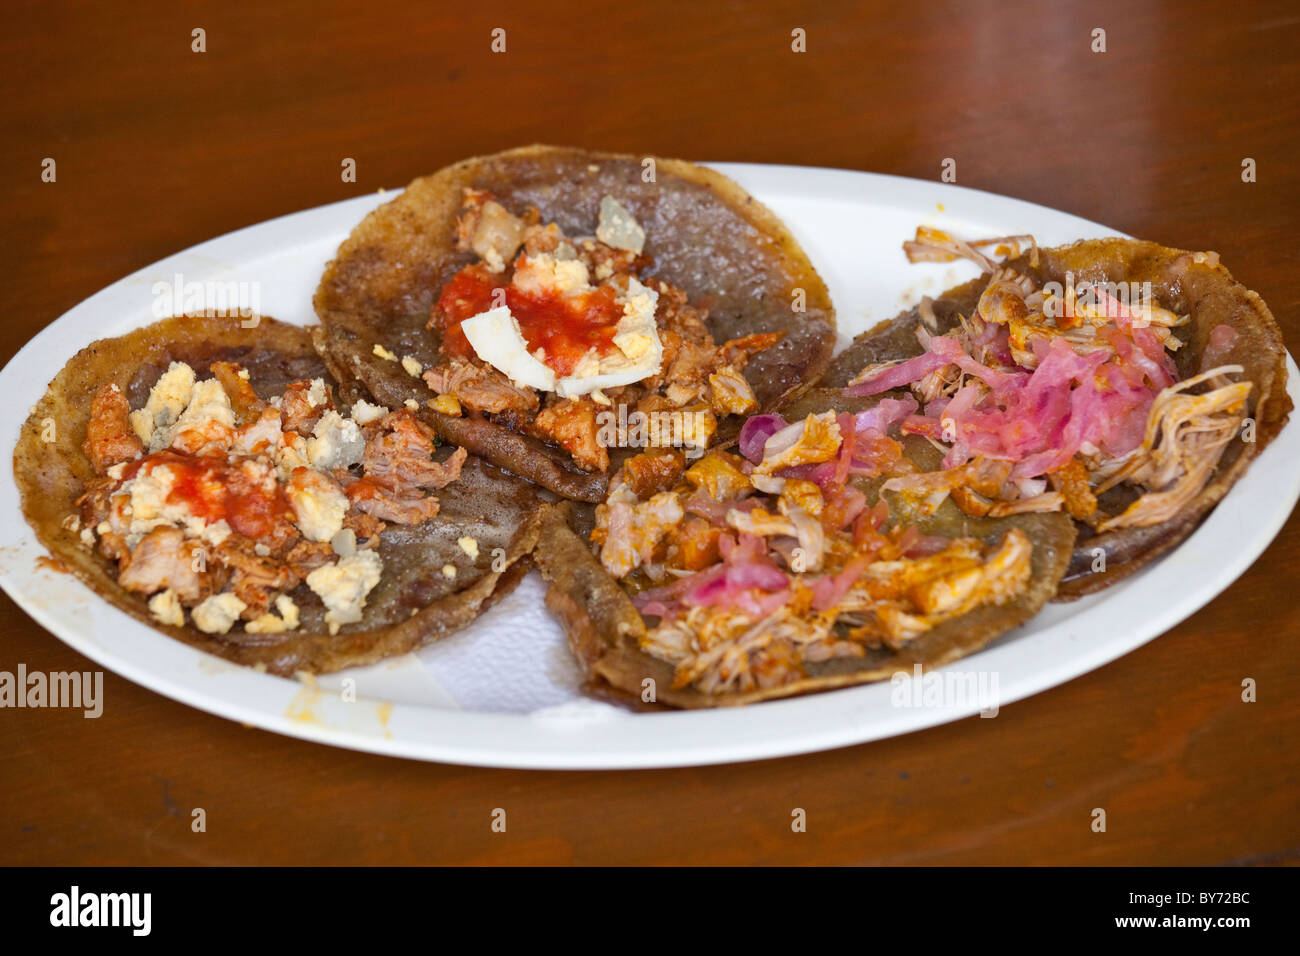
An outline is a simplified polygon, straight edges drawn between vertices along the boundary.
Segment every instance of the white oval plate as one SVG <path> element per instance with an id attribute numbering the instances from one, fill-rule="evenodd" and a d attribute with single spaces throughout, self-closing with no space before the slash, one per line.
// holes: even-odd
<path id="1" fill-rule="evenodd" d="M 876 684 L 731 710 L 636 714 L 584 697 L 560 629 L 542 607 L 542 585 L 536 573 L 470 628 L 414 655 L 320 679 L 315 687 L 233 666 L 166 637 L 108 605 L 70 576 L 36 568 L 41 549 L 22 516 L 11 468 L 0 477 L 0 584 L 27 613 L 69 645 L 124 677 L 197 708 L 283 734 L 365 751 L 473 765 L 534 768 L 634 768 L 721 763 L 817 751 L 901 734 L 1002 706 L 1085 673 L 1138 647 L 1194 613 L 1245 571 L 1281 528 L 1300 492 L 1300 428 L 1293 421 L 1203 524 L 1180 548 L 1130 580 L 1074 604 L 1050 606 L 1028 624 L 944 672 L 948 683 Z M 1031 232 L 1045 245 L 1119 234 L 1092 222 L 1038 206 L 959 187 L 851 171 L 737 164 L 715 164 L 785 219 L 827 282 L 837 307 L 842 342 L 919 299 L 974 275 L 972 265 L 907 265 L 899 246 L 923 221 L 973 237 Z M 324 265 L 355 223 L 392 194 L 361 197 L 270 221 L 207 242 L 141 270 L 89 298 L 42 331 L 0 372 L 0 439 L 11 450 L 28 409 L 75 351 L 96 338 L 120 334 L 153 320 L 155 282 L 229 281 L 258 283 L 261 312 L 293 323 L 312 323 L 311 297 Z M 1289 392 L 1300 403 L 1296 364 L 1289 360 Z"/>

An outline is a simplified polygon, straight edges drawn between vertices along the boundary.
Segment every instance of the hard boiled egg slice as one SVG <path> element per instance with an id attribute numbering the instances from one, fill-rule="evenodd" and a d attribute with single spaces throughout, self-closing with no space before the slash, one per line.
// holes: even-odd
<path id="1" fill-rule="evenodd" d="M 553 391 L 556 387 L 556 379 L 554 371 L 529 353 L 527 344 L 523 337 L 518 323 L 507 306 L 500 306 L 479 314 L 463 321 L 460 326 L 469 342 L 479 357 L 508 376 L 517 385 L 526 386 L 545 391 Z"/>
<path id="2" fill-rule="evenodd" d="M 658 293 L 630 277 L 627 290 L 621 297 L 624 313 L 618 324 L 613 340 L 617 350 L 601 359 L 584 375 L 572 375 L 558 380 L 554 390 L 562 397 L 577 397 L 597 390 L 635 383 L 658 373 L 663 360 L 663 349 L 655 321 Z"/>

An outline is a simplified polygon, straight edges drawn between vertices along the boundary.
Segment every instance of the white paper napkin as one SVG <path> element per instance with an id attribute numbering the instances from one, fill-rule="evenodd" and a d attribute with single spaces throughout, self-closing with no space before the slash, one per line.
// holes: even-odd
<path id="1" fill-rule="evenodd" d="M 582 696 L 580 688 L 582 676 L 561 629 L 544 604 L 545 584 L 535 570 L 509 595 L 464 630 L 418 652 L 417 658 L 435 681 L 459 707 L 467 710 L 518 713 L 535 713 L 564 719 L 574 716 L 593 717 L 607 711 L 617 714 L 625 713 L 620 708 Z"/>

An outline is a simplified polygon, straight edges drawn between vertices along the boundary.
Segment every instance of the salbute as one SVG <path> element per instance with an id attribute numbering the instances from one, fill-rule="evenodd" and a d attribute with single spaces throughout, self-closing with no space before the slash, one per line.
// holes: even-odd
<path id="1" fill-rule="evenodd" d="M 135 936 L 148 936 L 151 929 L 151 893 L 81 893 L 78 886 L 73 885 L 69 893 L 56 893 L 51 898 L 52 909 L 49 922 L 56 927 L 111 927 L 130 926 Z"/>

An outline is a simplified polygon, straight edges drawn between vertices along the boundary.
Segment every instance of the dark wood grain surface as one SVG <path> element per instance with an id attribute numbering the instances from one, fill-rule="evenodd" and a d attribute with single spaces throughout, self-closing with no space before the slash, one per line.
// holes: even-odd
<path id="1" fill-rule="evenodd" d="M 1293 348 L 1300 337 L 1300 273 L 1295 214 L 1300 205 L 1300 13 L 1292 3 L 1108 3 L 662 4 L 579 2 L 512 8 L 497 4 L 294 3 L 5 4 L 0 39 L 5 320 L 0 325 L 0 360 L 80 300 L 131 271 L 213 235 L 406 180 L 462 157 L 539 140 L 699 159 L 826 165 L 937 179 L 944 158 L 956 159 L 958 183 L 1059 208 L 1171 246 L 1217 250 L 1239 279 L 1265 296 Z M 0 710 L 0 863 L 1262 863 L 1300 860 L 1300 603 L 1296 599 L 1300 525 L 1294 515 L 1272 546 L 1232 588 L 1161 638 L 1094 673 L 980 719 L 835 752 L 733 766 L 648 772 L 550 773 L 468 769 L 362 755 L 252 730 L 171 701 L 108 673 L 101 719 L 61 710 Z M 0 670 L 74 670 L 91 665 L 0 597 Z M 490 812 L 507 807 L 509 832 L 492 833 Z M 358 182 L 341 182 L 342 158 L 357 159 Z M 506 28 L 506 53 L 489 51 L 492 28 Z M 791 52 L 791 30 L 807 30 L 807 53 Z M 194 807 L 206 809 L 207 833 L 190 831 Z M 793 808 L 807 811 L 807 833 L 791 832 Z M 1093 807 L 1107 810 L 1107 832 L 1091 831 Z M 1258 702 L 1241 701 L 1243 678 L 1257 681 Z M 41 181 L 43 158 L 57 160 L 57 182 Z M 206 53 L 191 52 L 191 30 L 206 30 Z M 1091 52 L 1093 28 L 1106 30 L 1106 53 Z M 1256 160 L 1257 182 L 1242 182 L 1243 159 Z"/>

